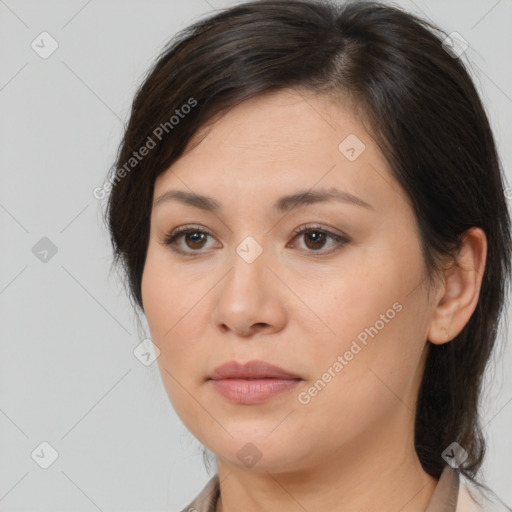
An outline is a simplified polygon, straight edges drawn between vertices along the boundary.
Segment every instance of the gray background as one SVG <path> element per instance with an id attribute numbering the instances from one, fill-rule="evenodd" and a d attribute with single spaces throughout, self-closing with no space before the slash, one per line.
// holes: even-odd
<path id="1" fill-rule="evenodd" d="M 136 86 L 164 43 L 181 28 L 214 9 L 236 3 L 210 0 L 166 1 L 48 1 L 0 0 L 0 167 L 1 171 L 0 212 L 2 247 L 0 254 L 0 511 L 84 510 L 180 510 L 197 494 L 209 477 L 202 463 L 201 448 L 174 413 L 163 388 L 156 364 L 145 367 L 132 353 L 146 335 L 146 323 L 140 329 L 116 274 L 110 273 L 111 253 L 101 217 L 105 202 L 93 198 L 92 189 L 101 185 L 113 160 Z M 397 2 L 409 10 L 429 18 L 449 32 L 458 31 L 468 42 L 467 57 L 491 119 L 510 186 L 512 95 L 512 1 L 414 1 Z M 508 505 L 512 504 L 512 377 L 504 370 L 512 368 L 511 331 L 499 338 L 509 342 L 487 377 L 484 417 L 489 443 L 484 479 Z M 48 31 L 60 46 L 48 59 L 41 58 L 30 45 L 42 31 Z M 43 250 L 48 241 L 38 242 L 46 236 L 58 250 L 41 261 L 32 248 Z M 45 470 L 39 464 L 50 461 L 50 449 L 38 446 L 45 440 L 59 453 L 56 461 Z"/>

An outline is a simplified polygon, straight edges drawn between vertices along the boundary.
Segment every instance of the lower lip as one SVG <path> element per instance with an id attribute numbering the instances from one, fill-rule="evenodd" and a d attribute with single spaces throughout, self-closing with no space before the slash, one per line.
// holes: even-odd
<path id="1" fill-rule="evenodd" d="M 292 390 L 302 380 L 298 379 L 289 379 L 267 378 L 265 379 L 231 379 L 211 380 L 215 390 L 223 396 L 233 402 L 243 404 L 255 404 L 264 402 L 273 397 L 283 392 Z"/>

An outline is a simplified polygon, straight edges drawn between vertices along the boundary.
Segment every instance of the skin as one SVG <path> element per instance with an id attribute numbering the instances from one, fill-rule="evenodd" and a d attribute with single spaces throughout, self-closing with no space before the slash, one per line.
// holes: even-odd
<path id="1" fill-rule="evenodd" d="M 349 103 L 289 89 L 246 100 L 197 134 L 182 157 L 156 179 L 154 200 L 169 190 L 191 191 L 216 198 L 223 210 L 213 213 L 173 200 L 153 205 L 149 245 L 142 281 L 143 303 L 153 341 L 161 351 L 158 362 L 165 388 L 175 410 L 192 434 L 217 456 L 221 493 L 217 511 L 302 511 L 307 510 L 424 511 L 438 481 L 423 471 L 414 449 L 414 420 L 416 399 L 429 343 L 447 343 L 461 331 L 477 305 L 487 248 L 484 232 L 474 227 L 468 231 L 456 265 L 448 266 L 429 295 L 415 216 L 407 196 L 391 174 L 389 166 Z M 303 379 L 297 388 L 257 405 L 234 404 L 217 393 L 206 378 L 217 365 L 232 360 L 243 362 L 261 359 L 297 374 Z M 397 303 L 402 307 L 354 357 L 306 404 L 298 402 L 298 394 L 308 390 L 350 347 L 353 340 Z M 277 214 L 271 207 L 279 197 L 305 189 L 315 190 L 333 187 L 347 191 L 370 204 L 372 208 L 332 201 L 309 205 Z M 191 224 L 211 233 L 203 242 L 183 236 L 175 243 L 191 256 L 176 253 L 162 242 L 173 229 Z M 294 229 L 308 223 L 320 224 L 322 230 L 349 237 L 343 246 L 327 236 L 323 244 L 307 233 L 293 237 Z M 349 134 L 355 134 L 365 145 L 365 150 L 352 162 L 337 147 Z M 249 235 L 255 239 L 264 251 L 250 264 L 236 252 L 236 248 Z M 261 458 L 249 466 L 236 455 L 244 447 Z"/>

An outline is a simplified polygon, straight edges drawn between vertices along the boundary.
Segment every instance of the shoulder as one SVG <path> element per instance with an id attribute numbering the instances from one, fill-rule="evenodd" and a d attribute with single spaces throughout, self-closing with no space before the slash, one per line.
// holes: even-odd
<path id="1" fill-rule="evenodd" d="M 459 489 L 456 512 L 512 512 L 512 509 L 503 503 L 493 491 L 475 484 L 468 479 L 461 475 Z"/>
<path id="2" fill-rule="evenodd" d="M 215 512 L 216 506 L 220 493 L 220 488 L 218 474 L 215 474 L 207 483 L 195 499 L 180 512 Z"/>

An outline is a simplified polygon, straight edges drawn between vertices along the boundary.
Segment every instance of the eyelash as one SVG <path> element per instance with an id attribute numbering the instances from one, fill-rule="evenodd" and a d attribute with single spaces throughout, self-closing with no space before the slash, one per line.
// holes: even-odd
<path id="1" fill-rule="evenodd" d="M 308 232 L 321 233 L 332 239 L 336 242 L 337 247 L 328 251 L 314 250 L 305 251 L 311 253 L 315 256 L 321 256 L 330 255 L 336 252 L 351 241 L 348 237 L 336 234 L 325 229 L 318 225 L 307 224 L 296 229 L 292 235 L 292 240 L 294 240 L 303 234 Z M 188 256 L 193 256 L 201 253 L 201 250 L 194 251 L 194 250 L 185 251 L 176 247 L 176 241 L 184 235 L 192 233 L 200 233 L 208 236 L 212 236 L 209 232 L 200 228 L 189 226 L 183 226 L 170 233 L 162 240 L 162 244 L 171 248 L 174 252 Z"/>

